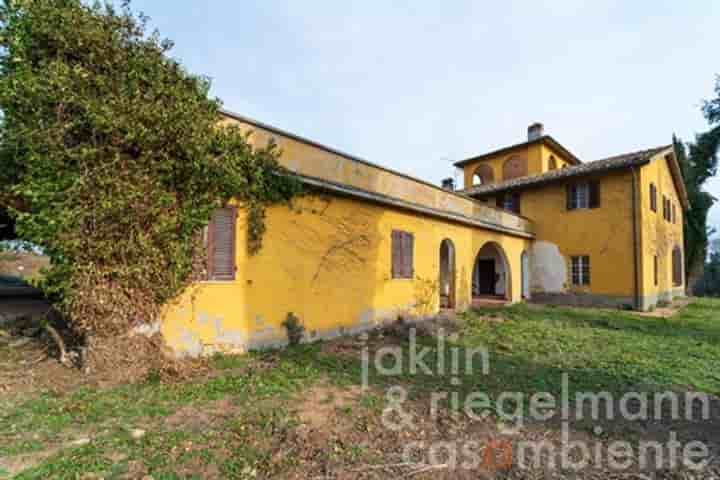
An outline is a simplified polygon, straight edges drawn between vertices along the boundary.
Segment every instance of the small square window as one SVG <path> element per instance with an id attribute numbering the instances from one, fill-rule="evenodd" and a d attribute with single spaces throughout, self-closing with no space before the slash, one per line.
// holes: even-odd
<path id="1" fill-rule="evenodd" d="M 573 256 L 571 259 L 572 263 L 571 268 L 572 285 L 576 286 L 586 286 L 590 285 L 590 263 L 589 256 Z"/>

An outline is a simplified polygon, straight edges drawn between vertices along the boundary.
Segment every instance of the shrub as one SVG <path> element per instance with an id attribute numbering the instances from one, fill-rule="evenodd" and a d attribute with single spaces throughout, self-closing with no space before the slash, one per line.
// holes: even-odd
<path id="1" fill-rule="evenodd" d="M 175 296 L 194 278 L 203 274 L 204 265 L 200 237 L 214 209 L 235 198 L 249 211 L 248 248 L 252 253 L 260 249 L 265 205 L 288 200 L 298 191 L 298 183 L 278 166 L 275 145 L 254 149 L 238 127 L 218 127 L 220 102 L 207 96 L 211 85 L 206 78 L 191 74 L 167 55 L 173 43 L 147 32 L 147 18 L 133 15 L 127 4 L 118 10 L 109 4 L 91 6 L 80 0 L 6 0 L 0 9 L 0 109 L 3 113 L 0 126 L 0 199 L 8 208 L 20 237 L 41 247 L 52 259 L 42 288 L 82 335 L 102 337 L 124 333 L 133 325 L 155 320 L 162 305 Z"/>

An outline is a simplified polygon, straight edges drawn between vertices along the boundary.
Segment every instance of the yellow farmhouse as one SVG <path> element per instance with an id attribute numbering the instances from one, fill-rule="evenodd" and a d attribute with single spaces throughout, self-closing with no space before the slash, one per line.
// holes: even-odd
<path id="1" fill-rule="evenodd" d="M 199 356 L 219 351 L 243 351 L 287 344 L 285 320 L 291 312 L 304 325 L 306 341 L 362 331 L 399 316 L 423 316 L 463 309 L 482 302 L 513 303 L 527 301 L 576 305 L 594 305 L 645 310 L 684 293 L 683 252 L 683 215 L 689 204 L 678 164 L 670 145 L 591 162 L 583 163 L 535 123 L 528 130 L 528 141 L 456 163 L 464 170 L 465 189 L 456 191 L 450 179 L 437 186 L 230 112 L 223 112 L 224 120 L 252 132 L 251 141 L 260 147 L 273 139 L 282 149 L 281 164 L 299 176 L 309 192 L 291 204 L 268 208 L 262 250 L 253 256 L 246 254 L 246 226 L 243 208 L 230 207 L 217 210 L 208 228 L 209 279 L 193 286 L 166 310 L 160 327 L 167 342 L 179 355 Z"/>

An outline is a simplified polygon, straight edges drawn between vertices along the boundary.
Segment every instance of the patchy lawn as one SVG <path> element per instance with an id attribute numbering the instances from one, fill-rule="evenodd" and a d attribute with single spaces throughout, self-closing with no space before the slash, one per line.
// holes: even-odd
<path id="1" fill-rule="evenodd" d="M 487 458 L 487 453 L 502 454 L 507 445 L 543 440 L 559 445 L 562 441 L 561 419 L 556 415 L 543 422 L 528 419 L 510 428 L 520 414 L 527 416 L 531 395 L 540 391 L 561 397 L 563 374 L 567 374 L 569 393 L 605 391 L 619 396 L 628 391 L 708 392 L 711 419 L 604 421 L 572 420 L 569 439 L 591 442 L 666 440 L 669 432 L 676 431 L 680 441 L 703 440 L 717 456 L 720 439 L 720 409 L 715 395 L 720 394 L 720 301 L 696 300 L 671 318 L 652 318 L 618 311 L 529 306 L 471 311 L 455 321 L 421 327 L 416 351 L 428 348 L 423 358 L 430 371 L 409 372 L 408 326 L 397 326 L 372 333 L 367 341 L 351 338 L 238 357 L 218 356 L 211 360 L 209 371 L 191 381 L 166 385 L 150 377 L 145 383 L 108 388 L 81 380 L 52 383 L 55 376 L 33 371 L 52 368 L 49 362 L 36 363 L 37 346 L 0 337 L 0 388 L 0 408 L 0 478 L 36 479 L 123 478 L 183 479 L 188 478 L 449 478 L 474 478 L 495 473 L 502 478 L 558 478 L 559 471 L 508 469 L 502 459 Z M 472 441 L 480 442 L 480 462 L 472 468 L 453 470 L 448 456 L 437 462 L 421 446 L 405 456 L 405 447 L 419 441 L 429 445 L 466 445 Z M 500 408 L 498 404 L 466 412 L 455 407 L 477 392 L 486 393 L 495 402 L 506 392 L 521 392 Z M 581 478 L 638 478 L 622 473 L 614 477 L 593 463 Z M 370 358 L 369 389 L 361 389 L 363 352 Z M 39 379 L 29 389 L 7 380 L 24 375 Z M 685 472 L 660 471 L 664 478 L 693 478 Z M 439 345 L 436 336 L 439 327 L 451 335 Z M 408 397 L 397 405 L 398 397 L 392 387 L 401 387 Z M 448 392 L 447 399 L 433 402 L 433 393 Z M 469 354 L 483 348 L 488 356 Z M 639 466 L 633 464 L 627 472 L 638 472 Z M 695 478 L 709 478 L 706 471 Z"/>

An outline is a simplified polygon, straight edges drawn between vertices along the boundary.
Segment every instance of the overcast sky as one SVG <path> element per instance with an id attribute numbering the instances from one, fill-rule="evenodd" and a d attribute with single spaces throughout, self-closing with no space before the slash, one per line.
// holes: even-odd
<path id="1" fill-rule="evenodd" d="M 711 97 L 715 75 L 720 72 L 717 51 L 720 40 L 720 1 L 539 1 L 515 2 L 464 1 L 208 0 L 135 0 L 132 7 L 148 14 L 162 35 L 175 41 L 174 55 L 192 71 L 213 79 L 213 93 L 224 101 L 226 108 L 395 169 L 435 182 L 453 174 L 452 162 L 524 139 L 529 123 L 543 121 L 547 131 L 584 161 L 670 143 L 673 132 L 687 140 L 707 127 L 698 109 L 702 99 Z M 707 188 L 720 198 L 720 179 L 715 179 Z M 712 223 L 720 228 L 720 206 L 711 215 Z"/>

